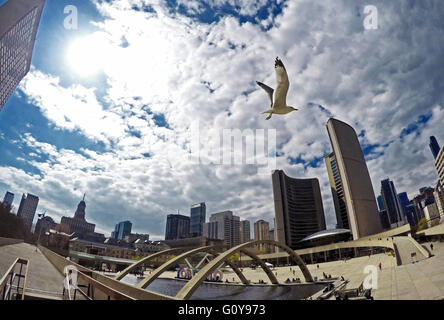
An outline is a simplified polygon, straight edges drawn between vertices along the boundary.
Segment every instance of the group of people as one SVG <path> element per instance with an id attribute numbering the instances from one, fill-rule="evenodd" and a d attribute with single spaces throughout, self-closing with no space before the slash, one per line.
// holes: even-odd
<path id="1" fill-rule="evenodd" d="M 292 279 L 291 281 L 288 277 L 286 281 L 284 282 L 286 283 L 301 283 L 301 282 L 300 278 L 292 278 Z"/>
<path id="2" fill-rule="evenodd" d="M 324 279 L 331 279 L 331 274 L 327 275 L 324 271 L 323 273 Z"/>
<path id="3" fill-rule="evenodd" d="M 266 282 L 265 281 L 261 279 L 261 280 L 258 281 L 259 284 L 266 284 Z"/>

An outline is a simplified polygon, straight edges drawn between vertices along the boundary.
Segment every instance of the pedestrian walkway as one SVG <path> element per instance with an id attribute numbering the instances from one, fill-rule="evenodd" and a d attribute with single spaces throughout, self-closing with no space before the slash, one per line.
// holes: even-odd
<path id="1" fill-rule="evenodd" d="M 29 260 L 29 265 L 26 291 L 35 296 L 50 299 L 62 299 L 63 288 L 64 284 L 64 278 L 46 258 L 35 246 L 25 243 L 21 243 L 17 244 L 0 246 L 0 277 L 4 275 L 13 262 L 19 257 Z"/>
<path id="2" fill-rule="evenodd" d="M 399 261 L 401 265 L 406 265 L 410 263 L 415 262 L 426 259 L 430 256 L 424 249 L 421 245 L 411 238 L 407 237 L 395 237 L 394 242 Z"/>
<path id="3" fill-rule="evenodd" d="M 377 300 L 425 300 L 444 299 L 444 243 L 437 242 L 433 242 L 434 250 L 430 251 L 430 242 L 423 244 L 434 256 L 426 259 L 410 261 L 410 251 L 403 253 L 405 264 L 397 266 L 396 258 L 384 253 L 344 260 L 308 265 L 307 266 L 313 277 L 317 277 L 318 280 L 323 279 L 323 273 L 330 275 L 334 278 L 340 278 L 341 276 L 350 281 L 347 285 L 346 289 L 358 288 L 370 273 L 364 273 L 366 266 L 373 266 L 377 268 L 377 288 L 372 290 L 372 296 Z M 298 268 L 293 266 L 292 267 L 282 267 L 274 268 L 273 271 L 277 276 L 278 281 L 282 283 L 288 278 L 298 277 L 303 279 L 302 274 Z M 255 270 L 248 268 L 243 268 L 245 277 L 249 280 L 256 282 L 259 280 L 268 280 L 264 272 L 259 267 Z M 407 245 L 408 250 L 412 248 L 408 243 L 401 242 L 400 246 Z M 235 275 L 228 272 L 226 277 L 234 277 L 238 281 Z M 381 263 L 381 270 L 377 267 Z"/>

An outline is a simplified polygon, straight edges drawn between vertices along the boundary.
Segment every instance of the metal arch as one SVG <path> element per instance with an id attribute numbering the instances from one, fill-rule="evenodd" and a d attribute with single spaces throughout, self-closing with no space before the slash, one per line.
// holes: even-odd
<path id="1" fill-rule="evenodd" d="M 251 257 L 257 264 L 259 264 L 264 271 L 266 273 L 272 284 L 277 284 L 279 283 L 277 279 L 273 273 L 270 269 L 258 256 L 251 252 L 244 249 L 243 251 L 241 248 L 240 252 L 246 254 L 246 255 Z"/>
<path id="2" fill-rule="evenodd" d="M 248 284 L 248 281 L 244 275 L 234 264 L 230 262 L 228 258 L 225 261 L 226 264 L 231 267 L 231 268 L 236 274 L 239 278 L 243 284 Z"/>
<path id="3" fill-rule="evenodd" d="M 207 251 L 211 249 L 214 249 L 221 246 L 206 246 L 204 247 L 200 247 L 186 252 L 166 262 L 153 271 L 152 271 L 150 275 L 142 280 L 137 286 L 139 288 L 144 289 L 159 276 L 170 267 L 176 264 L 182 260 L 196 253 L 204 251 Z M 220 263 L 221 263 L 226 259 L 221 259 Z"/>
<path id="4" fill-rule="evenodd" d="M 187 249 L 184 248 L 171 248 L 173 249 L 168 249 L 155 253 L 144 258 L 132 264 L 119 273 L 114 279 L 119 281 L 125 277 L 129 272 L 148 261 L 163 255 L 179 251 L 183 251 Z"/>
<path id="5" fill-rule="evenodd" d="M 236 273 L 236 274 L 244 285 L 248 284 L 248 281 L 244 275 L 237 266 L 230 262 L 229 257 L 223 261 Z M 214 250 L 209 250 L 209 254 L 215 257 Z"/>
<path id="6" fill-rule="evenodd" d="M 307 282 L 311 282 L 313 281 L 312 277 L 305 264 L 302 260 L 292 249 L 281 243 L 271 240 L 256 240 L 239 245 L 226 251 L 218 256 L 202 268 L 196 276 L 195 276 L 188 282 L 182 288 L 177 294 L 176 297 L 178 299 L 188 299 L 206 278 L 209 274 L 213 272 L 222 262 L 232 255 L 250 246 L 257 244 L 265 243 L 274 245 L 279 247 L 288 252 L 294 261 L 300 268 Z M 256 258 L 260 260 L 259 256 Z"/>
<path id="7" fill-rule="evenodd" d="M 311 274 L 306 266 L 306 265 L 300 256 L 293 250 L 289 247 L 284 244 L 281 243 L 273 240 L 264 240 L 262 241 L 266 241 L 266 243 L 272 244 L 282 249 L 288 253 L 291 258 L 299 267 L 302 272 L 306 282 L 312 282 L 314 281 Z"/>

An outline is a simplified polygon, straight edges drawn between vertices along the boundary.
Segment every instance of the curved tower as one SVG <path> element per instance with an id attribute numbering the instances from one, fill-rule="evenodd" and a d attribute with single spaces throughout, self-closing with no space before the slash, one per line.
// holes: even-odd
<path id="1" fill-rule="evenodd" d="M 306 179 L 300 179 L 292 178 L 286 175 L 283 170 L 275 170 L 272 175 L 273 190 L 275 210 L 275 229 L 274 227 L 275 240 L 284 243 L 292 249 L 298 248 L 300 240 L 316 232 L 326 229 L 325 219 L 321 194 L 318 178 Z"/>
<path id="2" fill-rule="evenodd" d="M 327 128 L 343 187 L 343 194 L 346 205 L 348 217 L 348 222 L 354 239 L 378 233 L 382 231 L 381 223 L 379 218 L 374 191 L 368 170 L 358 138 L 354 129 L 349 125 L 336 119 L 330 118 L 327 123 Z"/>

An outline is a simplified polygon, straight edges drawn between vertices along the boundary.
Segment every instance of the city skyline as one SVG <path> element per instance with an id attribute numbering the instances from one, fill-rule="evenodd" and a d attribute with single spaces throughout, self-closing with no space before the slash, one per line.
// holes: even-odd
<path id="1" fill-rule="evenodd" d="M 296 178 L 318 177 L 320 185 L 327 227 L 332 228 L 337 222 L 327 173 L 323 159 L 332 151 L 324 124 L 332 116 L 348 123 L 355 128 L 364 153 L 375 193 L 379 190 L 381 180 L 388 176 L 412 199 L 422 186 L 435 186 L 438 179 L 428 139 L 434 135 L 441 146 L 444 141 L 444 124 L 442 64 L 443 43 L 434 31 L 429 38 L 412 36 L 413 46 L 407 36 L 396 31 L 408 27 L 413 36 L 443 28 L 439 21 L 440 9 L 430 12 L 416 5 L 400 4 L 409 10 L 399 10 L 398 5 L 375 1 L 375 5 L 384 12 L 383 26 L 374 31 L 364 30 L 361 22 L 363 6 L 348 6 L 344 0 L 334 7 L 309 1 L 273 3 L 266 14 L 259 3 L 230 11 L 214 7 L 200 15 L 184 5 L 186 10 L 159 5 L 145 12 L 141 6 L 117 5 L 115 1 L 104 3 L 83 2 L 79 7 L 79 30 L 65 30 L 63 9 L 69 1 L 47 2 L 40 24 L 31 70 L 0 112 L 0 148 L 6 151 L 0 160 L 0 194 L 10 191 L 16 195 L 13 205 L 17 211 L 21 193 L 36 194 L 40 198 L 38 212 L 46 211 L 57 221 L 63 216 L 70 216 L 85 191 L 89 194 L 88 221 L 95 224 L 98 232 L 109 234 L 117 222 L 127 219 L 133 222 L 135 232 L 148 233 L 155 239 L 162 237 L 167 215 L 178 211 L 187 215 L 191 204 L 205 200 L 209 213 L 227 210 L 252 222 L 263 218 L 272 224 L 274 213 L 270 176 L 259 176 L 247 166 L 190 165 L 185 159 L 186 136 L 182 135 L 194 116 L 200 119 L 205 128 L 277 128 L 277 168 Z M 256 86 L 254 79 L 272 80 L 273 71 L 263 67 L 278 54 L 283 59 L 292 81 L 288 99 L 302 106 L 309 100 L 321 104 L 303 108 L 296 113 L 264 123 L 260 113 L 265 106 L 262 92 Z M 99 39 L 107 33 L 111 35 L 106 44 L 110 58 L 120 57 L 120 68 L 112 61 L 104 61 L 103 70 L 89 78 L 73 69 L 67 52 L 76 38 L 96 32 Z M 301 22 L 307 33 L 299 34 L 291 44 L 282 40 L 280 32 L 291 34 L 301 29 Z M 316 22 L 305 21 L 310 14 L 317 16 Z M 340 9 L 345 14 L 339 18 L 332 13 Z M 165 33 L 178 34 L 167 42 Z M 189 91 L 197 93 L 190 101 Z M 244 67 L 241 77 L 237 71 Z M 93 25 L 89 21 L 104 22 Z M 159 78 L 149 74 L 165 75 Z"/>

